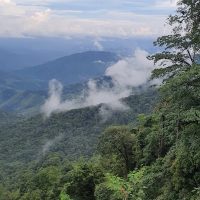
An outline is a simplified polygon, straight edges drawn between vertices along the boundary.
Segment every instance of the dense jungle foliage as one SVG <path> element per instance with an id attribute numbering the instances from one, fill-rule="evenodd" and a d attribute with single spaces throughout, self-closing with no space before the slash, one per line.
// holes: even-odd
<path id="1" fill-rule="evenodd" d="M 4 124 L 9 122 L 16 121 L 23 119 L 23 116 L 19 114 L 6 111 L 0 111 L 0 125 Z"/>
<path id="2" fill-rule="evenodd" d="M 3 124 L 0 127 L 0 177 L 2 185 L 0 183 L 0 188 L 4 188 L 6 192 L 0 192 L 2 194 L 6 193 L 0 198 L 5 199 L 9 196 L 7 192 L 17 188 L 19 185 L 20 175 L 32 170 L 34 174 L 43 166 L 55 165 L 61 167 L 65 165 L 66 163 L 72 165 L 79 157 L 83 157 L 87 161 L 98 154 L 96 148 L 98 137 L 105 129 L 111 125 L 127 125 L 134 127 L 138 122 L 137 117 L 137 113 L 142 113 L 149 114 L 155 105 L 157 98 L 157 92 L 154 90 L 150 90 L 142 94 L 130 96 L 121 100 L 129 109 L 114 111 L 107 106 L 103 104 L 96 106 L 76 109 L 61 113 L 53 113 L 50 118 L 45 118 L 42 114 L 34 115 L 19 121 Z M 46 165 L 44 162 L 51 162 Z M 102 115 L 102 110 L 106 113 Z M 51 159 L 48 161 L 44 161 L 47 159 Z"/>
<path id="3" fill-rule="evenodd" d="M 72 122 L 68 116 L 73 115 L 77 110 L 62 114 L 61 119 L 57 113 L 44 123 L 38 115 L 35 120 L 28 119 L 17 124 L 13 123 L 1 127 L 2 138 L 1 149 L 1 167 L 6 160 L 1 172 L 0 199 L 13 200 L 96 200 L 200 200 L 200 83 L 200 67 L 198 59 L 200 43 L 200 29 L 199 25 L 200 17 L 200 2 L 196 0 L 179 0 L 176 14 L 168 17 L 168 23 L 173 26 L 172 35 L 159 37 L 155 44 L 166 48 L 164 52 L 149 56 L 150 60 L 160 64 L 160 68 L 156 68 L 152 73 L 152 79 L 163 77 L 163 82 L 159 88 L 159 99 L 150 116 L 144 113 L 146 103 L 136 111 L 132 112 L 125 118 L 114 115 L 110 118 L 113 122 L 108 126 L 96 123 L 97 115 L 88 116 L 87 108 L 77 111 L 84 113 L 83 117 L 74 118 Z M 84 149 L 79 149 L 77 154 L 73 154 L 73 147 L 69 152 L 69 146 L 60 146 L 56 149 L 44 152 L 40 159 L 36 160 L 33 152 L 40 143 L 39 139 L 34 145 L 29 145 L 34 141 L 34 137 L 45 136 L 50 139 L 55 138 L 53 129 L 59 131 L 58 126 L 54 123 L 55 119 L 59 125 L 65 124 L 59 133 L 64 133 L 70 126 L 78 128 L 75 132 L 71 131 L 71 134 L 75 133 L 74 138 L 68 145 L 82 145 L 87 139 L 89 151 L 84 153 L 89 157 L 72 159 L 70 156 L 79 157 Z M 30 140 L 16 139 L 23 134 L 30 135 L 36 129 L 36 135 L 31 135 Z M 98 138 L 89 141 L 90 136 L 97 133 L 95 127 L 101 132 Z M 134 123 L 133 113 L 138 113 L 138 124 Z M 91 124 L 87 120 L 81 123 L 83 119 L 93 119 Z M 24 155 L 20 153 L 23 148 L 27 149 Z M 42 122 L 47 128 L 40 129 Z M 13 141 L 5 140 L 12 135 Z M 93 146 L 96 142 L 96 155 Z M 99 109 L 93 106 L 92 110 Z M 167 61 L 167 67 L 163 67 Z M 141 98 L 144 102 L 146 98 Z M 84 127 L 88 127 L 87 131 Z"/>

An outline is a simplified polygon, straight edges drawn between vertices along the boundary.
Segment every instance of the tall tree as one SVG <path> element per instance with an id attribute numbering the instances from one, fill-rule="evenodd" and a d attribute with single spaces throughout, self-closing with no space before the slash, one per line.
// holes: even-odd
<path id="1" fill-rule="evenodd" d="M 189 199 L 190 193 L 192 189 L 200 187 L 199 183 L 200 179 L 199 167 L 200 165 L 199 155 L 200 149 L 198 144 L 200 141 L 200 135 L 198 130 L 200 129 L 200 70 L 199 60 L 200 42 L 200 4 L 199 0 L 179 0 L 177 4 L 178 6 L 175 16 L 170 15 L 168 19 L 168 24 L 172 26 L 172 34 L 170 35 L 159 37 L 154 44 L 160 46 L 165 46 L 165 51 L 153 55 L 148 57 L 149 59 L 154 61 L 155 64 L 159 64 L 160 68 L 154 69 L 152 72 L 152 79 L 157 78 L 163 78 L 163 83 L 159 89 L 160 91 L 160 100 L 157 107 L 157 112 L 160 117 L 160 134 L 162 137 L 157 139 L 162 139 L 161 144 L 172 146 L 175 150 L 171 159 L 171 165 L 169 169 L 171 176 L 171 183 L 175 191 L 179 194 L 179 198 L 185 199 L 183 198 Z M 161 157 L 166 155 L 160 154 Z"/>
<path id="2" fill-rule="evenodd" d="M 131 133 L 131 128 L 127 126 L 111 126 L 113 127 L 109 127 L 100 135 L 98 145 L 97 147 L 101 155 L 106 157 L 107 156 L 109 157 L 113 155 L 116 155 L 116 159 L 122 163 L 125 167 L 126 175 L 133 167 L 133 165 L 135 161 L 134 150 L 135 138 L 134 134 Z"/>
<path id="3" fill-rule="evenodd" d="M 199 25 L 200 21 L 200 4 L 198 0 L 179 0 L 177 4 L 178 6 L 175 15 L 170 15 L 167 22 L 172 26 L 172 34 L 170 35 L 159 37 L 154 43 L 154 45 L 165 46 L 165 51 L 153 55 L 148 57 L 149 59 L 154 61 L 155 64 L 159 64 L 160 68 L 157 68 L 152 71 L 152 79 L 163 77 L 163 84 L 160 90 L 160 108 L 159 106 L 160 114 L 160 120 L 162 123 L 160 130 L 162 137 L 166 126 L 169 129 L 171 123 L 171 128 L 174 127 L 174 132 L 177 140 L 180 135 L 180 131 L 184 126 L 190 122 L 185 122 L 185 116 L 190 114 L 190 121 L 193 122 L 198 122 L 199 115 L 197 113 L 199 106 L 199 95 L 197 95 L 200 91 L 199 83 L 200 81 L 200 68 L 199 61 L 200 39 L 200 29 Z M 168 115 L 168 123 L 167 121 L 167 117 Z"/>

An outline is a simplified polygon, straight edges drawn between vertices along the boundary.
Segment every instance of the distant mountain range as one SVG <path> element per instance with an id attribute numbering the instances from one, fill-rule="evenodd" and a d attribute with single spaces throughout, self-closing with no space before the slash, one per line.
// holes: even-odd
<path id="1" fill-rule="evenodd" d="M 63 90 L 63 98 L 68 99 L 75 95 L 78 95 L 83 89 L 87 89 L 86 81 L 90 79 L 98 77 L 102 77 L 105 73 L 105 70 L 113 63 L 117 62 L 121 58 L 113 53 L 101 51 L 96 52 L 94 51 L 88 51 L 90 52 L 79 53 L 68 56 L 63 57 L 43 64 L 38 66 L 32 67 L 28 67 L 21 70 L 16 70 L 11 72 L 7 72 L 0 70 L 0 109 L 25 114 L 23 115 L 28 115 L 38 113 L 42 104 L 48 96 L 48 82 L 52 79 L 56 79 L 61 82 L 65 86 Z M 101 79 L 99 79 L 99 85 Z"/>
<path id="2" fill-rule="evenodd" d="M 28 90 L 38 90 L 48 88 L 48 82 L 52 79 L 56 79 L 64 85 L 81 82 L 85 81 L 89 79 L 103 76 L 107 67 L 116 62 L 121 58 L 114 53 L 106 52 L 95 52 L 91 51 L 89 52 L 79 53 L 68 56 L 62 57 L 53 61 L 50 61 L 46 63 L 32 67 L 28 67 L 21 70 L 17 70 L 8 72 L 0 69 L 0 89 L 7 89 Z"/>
<path id="3" fill-rule="evenodd" d="M 16 75 L 22 79 L 26 79 L 40 81 L 45 81 L 47 84 L 50 79 L 56 79 L 60 82 L 65 85 L 76 83 L 88 80 L 92 78 L 100 77 L 104 75 L 107 68 L 112 64 L 117 62 L 121 58 L 114 53 L 101 51 L 89 51 L 87 52 L 74 54 L 57 59 L 37 66 L 25 68 L 20 70 L 15 71 L 11 72 Z"/>
<path id="4" fill-rule="evenodd" d="M 82 97 L 83 91 L 87 96 L 88 89 L 88 85 L 87 83 L 89 79 L 95 79 L 95 87 L 106 86 L 108 90 L 113 87 L 113 85 L 111 77 L 104 76 L 107 68 L 113 64 L 120 60 L 120 56 L 114 53 L 102 51 L 88 51 L 86 52 L 73 54 L 69 56 L 65 56 L 55 60 L 33 67 L 28 67 L 20 70 L 16 70 L 11 72 L 7 72 L 0 70 L 0 110 L 5 110 L 7 111 L 19 113 L 25 116 L 35 114 L 40 112 L 41 107 L 44 103 L 48 96 L 48 84 L 51 79 L 56 79 L 64 85 L 62 93 L 62 100 L 68 100 L 80 98 L 80 94 Z M 144 88 L 145 90 L 147 86 L 139 88 L 132 88 L 134 92 L 132 93 L 136 94 L 140 93 Z"/>
<path id="5" fill-rule="evenodd" d="M 102 47 L 104 51 L 114 52 L 121 55 L 126 56 L 132 56 L 135 50 L 139 48 L 148 52 L 151 54 L 157 52 L 160 48 L 153 46 L 153 42 L 156 38 L 148 38 L 144 37 L 140 38 L 139 37 L 127 38 L 102 37 L 103 38 L 83 37 L 79 38 L 75 37 L 71 37 L 70 39 L 60 38 L 39 37 L 31 38 L 0 38 L 0 70 L 8 71 L 21 69 L 26 67 L 35 66 L 46 62 L 51 61 L 63 56 L 89 51 L 96 51 L 99 49 L 94 45 L 94 41 L 98 41 L 98 42 Z"/>

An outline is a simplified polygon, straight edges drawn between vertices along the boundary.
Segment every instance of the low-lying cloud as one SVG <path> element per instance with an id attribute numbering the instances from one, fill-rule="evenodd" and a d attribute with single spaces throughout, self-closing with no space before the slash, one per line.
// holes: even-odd
<path id="1" fill-rule="evenodd" d="M 42 146 L 42 151 L 41 149 L 40 155 L 44 156 L 50 149 L 52 146 L 53 146 L 62 139 L 63 135 L 62 137 L 62 134 L 59 134 L 59 135 L 52 139 L 46 140 L 45 144 Z"/>
<path id="2" fill-rule="evenodd" d="M 49 95 L 41 109 L 41 110 L 47 117 L 51 115 L 52 112 L 64 112 L 73 109 L 90 106 L 97 105 L 102 103 L 106 104 L 106 108 L 105 106 L 100 109 L 100 114 L 106 113 L 109 110 L 120 110 L 129 109 L 119 99 L 129 96 L 132 92 L 132 88 L 145 84 L 150 78 L 151 72 L 154 67 L 152 61 L 150 61 L 146 58 L 148 53 L 142 50 L 137 49 L 132 57 L 125 58 L 121 60 L 115 64 L 107 68 L 105 75 L 111 77 L 112 87 L 110 87 L 108 82 L 102 81 L 100 85 L 97 81 L 93 80 L 89 80 L 87 84 L 88 88 L 89 89 L 85 89 L 79 97 L 71 100 L 62 101 L 62 89 L 63 87 L 61 83 L 54 79 L 50 81 L 49 86 Z"/>
<path id="3" fill-rule="evenodd" d="M 111 76 L 115 83 L 115 85 L 118 85 L 118 87 L 126 88 L 128 86 L 135 87 L 146 83 L 150 77 L 153 66 L 152 62 L 147 59 L 148 53 L 145 51 L 138 49 L 135 52 L 133 57 L 126 58 L 123 60 L 121 60 L 106 70 L 106 76 Z"/>
<path id="4" fill-rule="evenodd" d="M 94 46 L 98 48 L 99 51 L 103 51 L 103 46 L 97 41 L 95 41 L 94 44 Z"/>

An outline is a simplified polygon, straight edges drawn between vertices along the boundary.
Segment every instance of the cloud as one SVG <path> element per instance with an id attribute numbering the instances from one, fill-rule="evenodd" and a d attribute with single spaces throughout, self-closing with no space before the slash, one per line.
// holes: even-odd
<path id="1" fill-rule="evenodd" d="M 106 70 L 106 75 L 112 77 L 115 83 L 115 85 L 118 85 L 123 88 L 129 86 L 138 86 L 143 84 L 147 82 L 152 71 L 154 67 L 152 63 L 147 59 L 146 58 L 148 55 L 148 53 L 138 48 L 135 52 L 133 56 L 133 57 L 126 58 L 122 60 L 121 60 Z"/>
<path id="2" fill-rule="evenodd" d="M 50 140 L 46 140 L 45 144 L 42 146 L 42 150 L 38 153 L 43 155 L 41 156 L 43 156 L 49 151 L 52 146 L 53 146 L 62 139 L 63 136 L 60 134 L 59 135 L 55 137 L 55 138 Z"/>
<path id="3" fill-rule="evenodd" d="M 44 104 L 41 108 L 41 112 L 45 114 L 46 118 L 50 116 L 52 112 L 61 112 L 66 111 L 77 108 L 84 107 L 85 103 L 83 104 L 81 96 L 80 95 L 79 99 L 75 99 L 68 101 L 62 101 L 62 91 L 63 87 L 62 84 L 55 79 L 52 79 L 49 83 L 49 96 L 46 100 Z"/>
<path id="4" fill-rule="evenodd" d="M 46 100 L 44 104 L 41 108 L 41 112 L 47 117 L 49 117 L 53 112 L 55 113 L 64 112 L 73 109 L 91 106 L 97 105 L 101 103 L 109 104 L 107 105 L 112 109 L 124 109 L 125 106 L 121 103 L 119 102 L 114 104 L 110 104 L 110 102 L 119 101 L 117 100 L 121 98 L 129 95 L 131 91 L 129 90 L 119 92 L 117 88 L 112 89 L 108 87 L 107 83 L 104 83 L 99 89 L 96 82 L 92 80 L 88 81 L 88 90 L 82 92 L 78 99 L 74 99 L 70 100 L 62 101 L 62 85 L 56 80 L 54 79 L 49 82 L 49 96 Z"/>
<path id="5" fill-rule="evenodd" d="M 95 63 L 100 63 L 104 64 L 106 63 L 100 60 L 96 61 L 93 62 Z"/>
<path id="6" fill-rule="evenodd" d="M 157 0 L 156 3 L 155 7 L 153 8 L 158 9 L 163 9 L 176 8 L 177 6 L 177 4 L 179 0 L 174 0 L 170 1 L 164 0 L 166 1 L 159 1 Z"/>
<path id="7" fill-rule="evenodd" d="M 151 4 L 151 11 L 155 10 L 154 14 L 151 14 L 147 1 L 143 1 L 139 3 L 135 0 L 133 5 L 139 5 L 130 9 L 130 2 L 116 1 L 114 3 L 111 1 L 102 1 L 106 4 L 104 5 L 101 1 L 89 1 L 83 0 L 69 1 L 59 0 L 61 1 L 49 0 L 40 1 L 36 0 L 27 1 L 23 0 L 17 0 L 13 1 L 9 0 L 0 0 L 0 20 L 1 26 L 0 33 L 0 37 L 26 37 L 28 36 L 33 37 L 37 36 L 52 37 L 88 36 L 102 37 L 100 36 L 121 37 L 146 36 L 157 36 L 163 34 L 163 25 L 166 21 L 167 15 L 157 14 L 158 10 L 166 6 L 170 9 L 172 8 L 164 1 L 156 3 L 154 0 Z M 165 34 L 170 33 L 171 29 L 167 29 Z M 95 46 L 101 48 L 96 42 Z M 105 10 L 105 5 L 108 6 Z M 141 10 L 145 8 L 148 10 Z"/>
<path id="8" fill-rule="evenodd" d="M 68 100 L 62 101 L 62 84 L 55 80 L 55 79 L 50 81 L 49 86 L 49 96 L 42 107 L 41 106 L 41 110 L 48 118 L 52 112 L 64 112 L 72 109 L 85 107 L 97 105 L 103 103 L 107 105 L 101 108 L 100 113 L 101 114 L 115 110 L 122 110 L 129 109 L 119 99 L 129 96 L 132 92 L 132 87 L 136 87 L 144 84 L 150 79 L 151 72 L 154 67 L 152 62 L 146 59 L 148 53 L 139 49 L 137 49 L 132 57 L 126 58 L 107 68 L 105 75 L 111 77 L 112 83 L 101 80 L 101 84 L 97 81 L 93 80 L 89 80 L 87 84 L 88 88 L 83 91 L 79 98 Z"/>
<path id="9" fill-rule="evenodd" d="M 34 21 L 42 22 L 48 20 L 48 16 L 51 11 L 50 9 L 46 9 L 46 10 L 40 12 L 36 12 L 32 17 L 31 15 L 31 19 L 36 20 Z"/>
<path id="10" fill-rule="evenodd" d="M 116 100 L 114 101 L 106 104 L 102 104 L 100 108 L 99 113 L 102 118 L 103 121 L 105 121 L 112 116 L 113 111 L 125 111 L 129 109 L 129 107 L 120 100 Z"/>
<path id="11" fill-rule="evenodd" d="M 9 0 L 0 0 L 0 16 L 8 17 L 11 16 L 22 16 L 26 13 L 25 12 L 21 7 L 17 7 L 17 5 L 13 2 L 12 2 Z"/>
<path id="12" fill-rule="evenodd" d="M 32 6 L 47 6 L 52 4 L 53 3 L 61 3 L 70 2 L 67 0 L 27 0 L 29 1 L 25 0 L 15 0 L 16 3 L 21 5 Z"/>
<path id="13" fill-rule="evenodd" d="M 0 3 L 0 5 L 6 4 L 10 5 L 14 5 L 14 3 L 9 0 L 1 0 Z"/>
<path id="14" fill-rule="evenodd" d="M 99 51 L 103 51 L 103 47 L 102 46 L 98 41 L 94 41 L 94 46 L 98 48 Z"/>
<path id="15" fill-rule="evenodd" d="M 108 104 L 111 102 L 117 101 L 119 99 L 130 94 L 130 91 L 128 90 L 121 91 L 118 89 L 120 89 L 118 85 L 114 85 L 114 87 L 110 88 L 107 83 L 103 83 L 100 88 L 98 86 L 96 82 L 97 81 L 91 80 L 88 83 L 88 85 L 89 89 L 87 93 L 87 97 L 85 99 L 85 106 L 96 105 L 101 103 L 105 103 Z"/>

